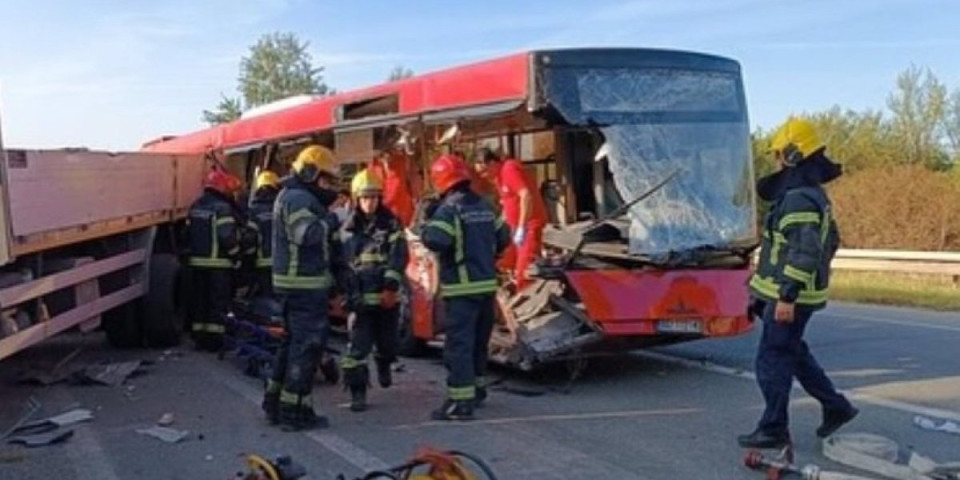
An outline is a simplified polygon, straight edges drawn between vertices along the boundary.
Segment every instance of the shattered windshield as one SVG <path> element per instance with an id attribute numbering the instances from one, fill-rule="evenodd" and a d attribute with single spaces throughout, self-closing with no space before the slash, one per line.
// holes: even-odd
<path id="1" fill-rule="evenodd" d="M 680 173 L 655 194 L 630 209 L 629 252 L 655 258 L 702 248 L 724 249 L 750 242 L 756 236 L 752 166 L 749 145 L 749 135 L 739 73 L 675 68 L 558 68 L 549 73 L 545 88 L 550 102 L 571 123 L 597 126 L 604 135 L 608 150 L 606 161 L 620 198 L 629 203 L 679 168 Z"/>
<path id="2" fill-rule="evenodd" d="M 601 128 L 609 147 L 608 166 L 621 197 L 627 202 L 641 195 L 677 169 L 681 172 L 655 194 L 630 209 L 629 253 L 655 256 L 705 247 L 727 248 L 751 239 L 755 235 L 752 178 L 747 147 L 734 140 L 744 136 L 745 125 L 737 123 L 699 123 L 666 125 L 620 125 Z"/>

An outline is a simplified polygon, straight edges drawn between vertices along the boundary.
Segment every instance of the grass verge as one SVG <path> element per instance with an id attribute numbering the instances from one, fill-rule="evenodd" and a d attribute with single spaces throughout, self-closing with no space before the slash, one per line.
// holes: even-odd
<path id="1" fill-rule="evenodd" d="M 862 272 L 835 270 L 831 274 L 830 296 L 831 300 L 926 308 L 945 311 L 960 311 L 960 284 L 956 284 L 951 276 L 924 275 L 880 272 Z"/>

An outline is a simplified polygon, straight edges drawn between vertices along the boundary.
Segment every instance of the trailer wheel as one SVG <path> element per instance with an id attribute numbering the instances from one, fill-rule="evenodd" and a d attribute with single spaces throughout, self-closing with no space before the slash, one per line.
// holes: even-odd
<path id="1" fill-rule="evenodd" d="M 146 347 L 169 347 L 179 344 L 183 329 L 183 313 L 179 306 L 180 293 L 183 283 L 183 271 L 176 256 L 172 254 L 156 254 L 151 257 L 149 285 L 149 292 L 138 302 L 141 312 L 143 336 Z"/>
<path id="2" fill-rule="evenodd" d="M 414 335 L 412 321 L 413 321 L 411 301 L 409 295 L 403 295 L 399 311 L 398 332 L 398 353 L 403 356 L 408 357 L 415 357 L 422 356 L 426 350 L 426 342 Z"/>
<path id="3" fill-rule="evenodd" d="M 102 320 L 101 325 L 111 346 L 123 349 L 142 347 L 142 338 L 137 309 L 133 303 L 126 303 L 102 314 Z"/>

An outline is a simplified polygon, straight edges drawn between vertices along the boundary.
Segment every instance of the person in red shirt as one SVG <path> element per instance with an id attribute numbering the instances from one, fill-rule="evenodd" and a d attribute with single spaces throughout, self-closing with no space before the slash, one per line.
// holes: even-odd
<path id="1" fill-rule="evenodd" d="M 400 220 L 404 227 L 410 226 L 415 211 L 414 200 L 416 193 L 414 183 L 410 181 L 412 177 L 407 156 L 400 152 L 385 150 L 378 154 L 370 166 L 370 170 L 383 180 L 383 205 Z"/>
<path id="2" fill-rule="evenodd" d="M 514 277 L 518 291 L 529 283 L 527 269 L 540 254 L 542 246 L 542 232 L 547 222 L 546 206 L 532 179 L 527 176 L 520 161 L 512 158 L 502 159 L 489 148 L 480 148 L 475 156 L 477 168 L 481 175 L 494 183 L 497 189 L 503 216 L 513 232 L 513 244 L 510 248 L 515 249 Z"/>

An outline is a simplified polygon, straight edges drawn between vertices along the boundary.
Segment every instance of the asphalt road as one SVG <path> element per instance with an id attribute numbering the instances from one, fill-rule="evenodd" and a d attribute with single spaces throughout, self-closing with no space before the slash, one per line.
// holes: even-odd
<path id="1" fill-rule="evenodd" d="M 500 382 L 476 421 L 464 424 L 437 423 L 426 420 L 443 393 L 443 370 L 437 355 L 422 359 L 404 359 L 396 388 L 371 390 L 371 411 L 357 415 L 344 408 L 348 395 L 337 386 L 319 385 L 316 392 L 323 409 L 331 416 L 333 428 L 309 433 L 282 433 L 264 422 L 259 411 L 260 385 L 231 363 L 182 347 L 169 356 L 159 351 L 114 351 L 98 336 L 64 336 L 0 364 L 0 433 L 15 422 L 24 401 L 32 395 L 44 405 L 38 416 L 55 414 L 75 404 L 94 411 L 94 420 L 74 426 L 75 435 L 62 444 L 32 449 L 0 444 L 0 479 L 227 479 L 243 468 L 243 453 L 288 454 L 306 466 L 311 479 L 354 478 L 369 470 L 402 463 L 422 445 L 463 450 L 484 458 L 503 479 L 694 479 L 764 478 L 742 467 L 735 436 L 751 429 L 763 404 L 750 374 L 756 334 L 741 339 L 690 343 L 649 352 L 593 360 L 581 377 L 569 384 L 567 371 L 560 367 L 529 375 L 498 369 L 491 375 Z M 915 413 L 939 413 L 960 420 L 960 316 L 907 310 L 836 305 L 810 326 L 810 345 L 842 388 L 855 395 L 863 413 L 847 430 L 882 434 L 940 461 L 960 460 L 960 436 L 922 430 L 912 425 Z M 26 367 L 54 365 L 78 347 L 83 349 L 67 366 L 107 360 L 152 360 L 145 372 L 116 387 L 60 384 L 46 387 L 13 384 L 12 380 Z M 799 461 L 834 466 L 819 453 L 819 443 L 813 433 L 820 419 L 818 406 L 797 391 L 791 414 Z M 173 445 L 136 433 L 168 412 L 175 415 L 174 428 L 190 431 L 190 437 Z"/>

